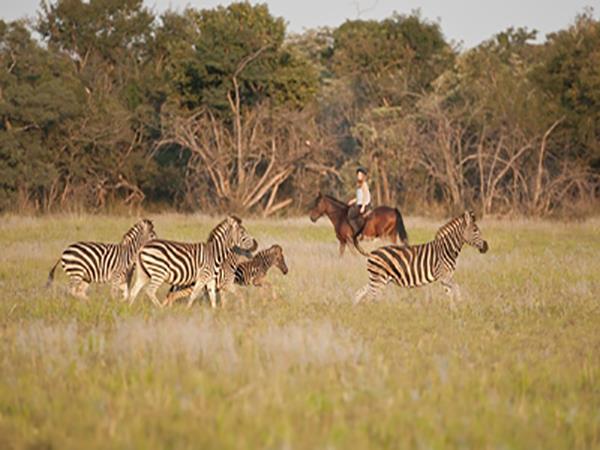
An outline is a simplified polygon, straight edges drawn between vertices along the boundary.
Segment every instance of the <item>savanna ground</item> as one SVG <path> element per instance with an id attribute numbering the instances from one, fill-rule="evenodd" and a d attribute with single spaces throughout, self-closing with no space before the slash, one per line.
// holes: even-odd
<path id="1" fill-rule="evenodd" d="M 246 222 L 263 247 L 276 242 L 284 246 L 290 273 L 285 277 L 275 269 L 270 274 L 278 300 L 257 289 L 245 289 L 246 304 L 229 301 L 226 308 L 211 310 L 205 301 L 188 311 L 183 304 L 161 311 L 141 296 L 133 308 L 109 298 L 108 286 L 92 289 L 89 302 L 68 298 L 62 269 L 52 290 L 43 289 L 49 269 L 67 244 L 77 239 L 118 240 L 135 218 L 76 216 L 29 218 L 5 216 L 0 219 L 0 448 L 287 448 L 376 448 L 571 449 L 600 447 L 600 219 L 571 223 L 483 220 L 480 225 L 491 250 L 483 256 L 470 247 L 463 250 L 455 278 L 461 286 L 462 301 L 453 311 L 440 285 L 414 290 L 388 289 L 380 302 L 352 306 L 351 297 L 367 280 L 363 257 L 348 254 L 339 260 L 333 232 L 324 220 L 315 225 L 304 219 Z M 202 241 L 218 219 L 197 216 L 163 215 L 151 216 L 161 237 Z M 430 239 L 441 222 L 409 218 L 405 221 L 413 244 Z"/>

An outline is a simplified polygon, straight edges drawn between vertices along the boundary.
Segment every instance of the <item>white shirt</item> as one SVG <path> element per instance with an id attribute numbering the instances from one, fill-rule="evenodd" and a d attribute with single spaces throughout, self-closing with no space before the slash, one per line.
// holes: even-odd
<path id="1" fill-rule="evenodd" d="M 364 182 L 363 185 L 358 187 L 356 191 L 356 204 L 359 205 L 365 205 L 365 206 L 369 205 L 371 201 L 371 197 L 370 192 L 368 186 L 366 182 Z"/>

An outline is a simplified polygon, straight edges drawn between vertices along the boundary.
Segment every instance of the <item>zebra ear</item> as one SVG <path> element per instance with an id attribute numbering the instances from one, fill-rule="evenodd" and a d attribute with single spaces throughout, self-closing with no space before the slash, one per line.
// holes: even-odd
<path id="1" fill-rule="evenodd" d="M 229 218 L 236 222 L 239 225 L 243 224 L 242 223 L 242 219 L 234 215 L 230 215 Z"/>
<path id="2" fill-rule="evenodd" d="M 466 220 L 467 224 L 474 223 L 476 222 L 476 219 L 475 214 L 473 210 L 467 210 L 464 215 Z"/>

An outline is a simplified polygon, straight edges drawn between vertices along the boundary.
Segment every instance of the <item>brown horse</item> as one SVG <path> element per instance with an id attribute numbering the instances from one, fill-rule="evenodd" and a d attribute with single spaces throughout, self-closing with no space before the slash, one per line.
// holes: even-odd
<path id="1" fill-rule="evenodd" d="M 365 224 L 359 236 L 357 239 L 353 239 L 353 232 L 347 218 L 349 205 L 331 196 L 323 194 L 319 192 L 310 213 L 310 218 L 312 222 L 316 222 L 321 216 L 326 215 L 330 220 L 334 227 L 335 233 L 339 243 L 339 248 L 340 256 L 343 255 L 346 245 L 352 243 L 359 252 L 365 254 L 358 242 L 358 238 L 383 238 L 388 238 L 392 243 L 396 243 L 398 237 L 404 245 L 408 245 L 408 238 L 401 214 L 398 209 L 385 206 L 381 206 L 374 209 L 365 219 Z"/>

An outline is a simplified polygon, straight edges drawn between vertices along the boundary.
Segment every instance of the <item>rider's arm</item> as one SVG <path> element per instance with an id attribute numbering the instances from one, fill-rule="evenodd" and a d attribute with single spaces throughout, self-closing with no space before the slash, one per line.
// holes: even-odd
<path id="1" fill-rule="evenodd" d="M 348 203 L 347 202 L 348 206 L 351 206 L 355 204 L 357 200 L 355 199 L 357 198 L 355 198 L 351 199 Z"/>

